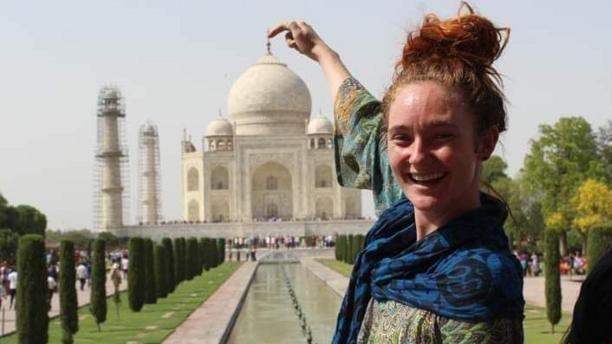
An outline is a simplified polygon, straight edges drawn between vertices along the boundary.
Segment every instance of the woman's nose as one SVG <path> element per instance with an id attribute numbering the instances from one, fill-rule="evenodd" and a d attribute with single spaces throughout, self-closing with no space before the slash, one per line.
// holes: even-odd
<path id="1" fill-rule="evenodd" d="M 424 161 L 427 155 L 426 146 L 423 141 L 423 140 L 419 138 L 415 138 L 409 149 L 409 155 L 408 160 L 409 164 L 414 165 L 418 164 Z"/>

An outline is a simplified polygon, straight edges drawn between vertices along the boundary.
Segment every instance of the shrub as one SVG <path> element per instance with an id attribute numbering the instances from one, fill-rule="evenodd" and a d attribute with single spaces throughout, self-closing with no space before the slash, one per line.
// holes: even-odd
<path id="1" fill-rule="evenodd" d="M 18 244 L 17 263 L 18 280 L 17 287 L 16 312 L 16 325 L 19 343 L 47 343 L 48 339 L 48 294 L 47 275 L 44 240 L 42 236 L 37 234 L 28 234 L 21 237 Z"/>
<path id="2" fill-rule="evenodd" d="M 218 264 L 216 265 L 219 265 L 223 263 L 225 259 L 225 239 L 223 238 L 218 238 L 216 242 L 217 242 L 217 250 L 219 258 L 218 259 Z"/>
<path id="3" fill-rule="evenodd" d="M 145 293 L 145 285 L 146 281 L 145 278 L 144 245 L 144 240 L 139 237 L 134 237 L 129 240 L 128 281 L 128 296 L 130 309 L 135 312 L 139 312 L 143 308 Z"/>
<path id="4" fill-rule="evenodd" d="M 60 246 L 60 270 L 59 279 L 60 319 L 62 331 L 62 343 L 69 344 L 73 343 L 73 335 L 78 332 L 78 303 L 75 282 L 76 284 L 76 278 L 74 244 L 70 241 L 61 241 Z"/>
<path id="5" fill-rule="evenodd" d="M 100 239 L 96 239 L 93 244 L 92 268 L 91 283 L 90 306 L 90 311 L 96 322 L 99 332 L 100 330 L 100 324 L 106 321 L 107 314 L 106 291 L 105 245 L 105 241 Z"/>

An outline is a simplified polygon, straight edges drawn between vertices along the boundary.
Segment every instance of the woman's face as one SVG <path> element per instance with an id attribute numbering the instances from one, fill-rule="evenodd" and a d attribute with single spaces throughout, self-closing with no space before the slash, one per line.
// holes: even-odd
<path id="1" fill-rule="evenodd" d="M 497 135 L 486 134 L 481 138 L 476 138 L 474 123 L 474 116 L 463 102 L 463 98 L 460 92 L 443 86 L 433 81 L 425 81 L 408 84 L 399 89 L 396 97 L 390 106 L 388 116 L 388 155 L 393 172 L 404 193 L 418 211 L 429 211 L 456 216 L 479 205 L 478 191 L 480 162 L 487 159 L 495 146 Z"/>

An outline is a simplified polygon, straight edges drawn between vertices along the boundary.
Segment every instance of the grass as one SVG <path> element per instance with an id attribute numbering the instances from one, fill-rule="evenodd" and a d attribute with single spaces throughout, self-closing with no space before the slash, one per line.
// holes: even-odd
<path id="1" fill-rule="evenodd" d="M 551 334 L 551 327 L 548 321 L 545 308 L 528 304 L 525 308 L 525 318 L 523 323 L 525 339 L 525 343 L 543 344 L 554 343 L 559 343 L 565 331 L 569 326 L 571 319 L 571 315 L 563 312 L 561 322 L 555 326 L 555 333 Z M 352 270 L 352 265 L 332 259 L 317 259 L 317 261 L 337 272 L 345 276 L 349 277 Z"/>
<path id="2" fill-rule="evenodd" d="M 196 277 L 192 280 L 181 283 L 174 292 L 165 299 L 158 299 L 157 304 L 145 305 L 141 311 L 137 313 L 130 311 L 128 304 L 127 295 L 124 291 L 121 297 L 122 301 L 120 305 L 119 318 L 117 316 L 115 305 L 111 298 L 108 299 L 108 306 L 107 321 L 101 325 L 102 332 L 98 332 L 97 327 L 87 307 L 82 307 L 79 311 L 79 330 L 74 338 L 75 343 L 114 343 L 129 344 L 160 343 L 215 291 L 241 264 L 237 262 L 226 262 L 220 266 Z M 61 343 L 61 329 L 59 319 L 51 320 L 49 327 L 49 343 Z M 0 339 L 0 343 L 18 343 L 16 334 Z"/>

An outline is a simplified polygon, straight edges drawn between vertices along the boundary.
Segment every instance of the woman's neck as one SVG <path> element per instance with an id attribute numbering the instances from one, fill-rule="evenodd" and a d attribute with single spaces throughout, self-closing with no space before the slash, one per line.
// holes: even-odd
<path id="1" fill-rule="evenodd" d="M 481 204 L 480 201 L 480 194 L 477 192 L 475 196 L 466 201 L 459 202 L 451 208 L 428 210 L 426 211 L 415 208 L 414 212 L 417 240 L 418 241 L 422 239 L 426 236 L 452 220 L 469 211 L 479 208 Z"/>

